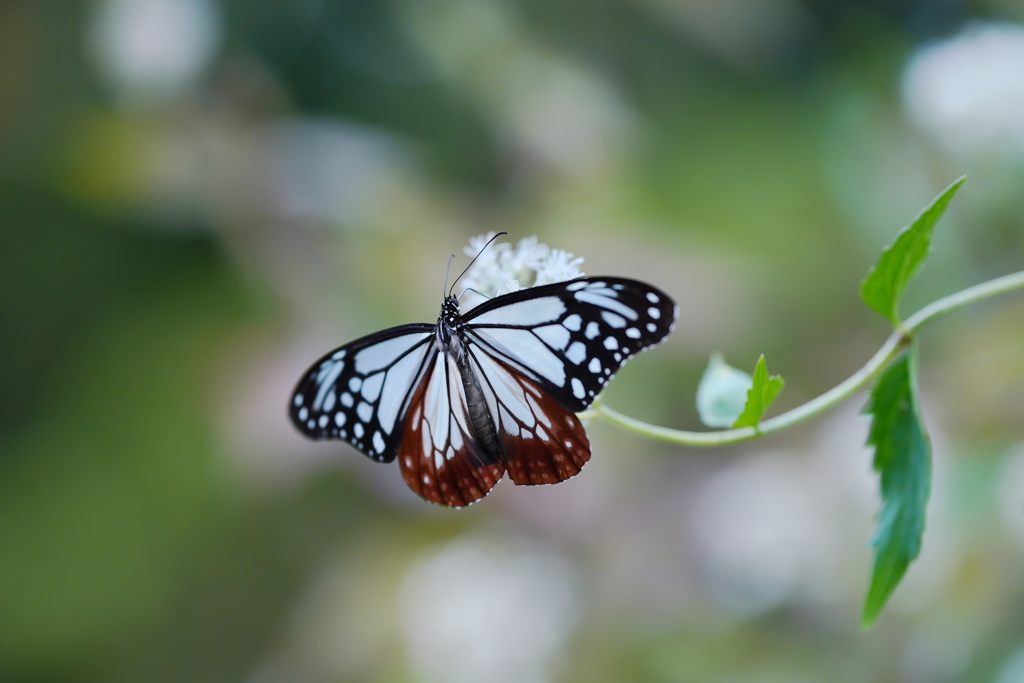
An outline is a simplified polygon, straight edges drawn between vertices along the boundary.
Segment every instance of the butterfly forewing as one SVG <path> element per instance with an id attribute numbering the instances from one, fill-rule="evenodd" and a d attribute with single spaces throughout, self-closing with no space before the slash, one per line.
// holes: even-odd
<path id="1" fill-rule="evenodd" d="M 310 367 L 293 393 L 289 411 L 293 422 L 299 430 L 311 438 L 345 440 L 373 459 L 384 462 L 393 461 L 401 435 L 401 422 L 411 389 L 417 378 L 423 374 L 428 354 L 435 349 L 433 324 L 411 324 L 389 329 L 363 338 L 341 347 L 326 355 Z"/>
<path id="2" fill-rule="evenodd" d="M 662 341 L 673 329 L 677 313 L 675 302 L 659 289 L 638 281 L 620 278 L 596 277 L 536 287 L 493 299 L 470 311 L 465 317 L 465 333 L 468 340 L 477 344 L 487 353 L 503 360 L 537 382 L 542 389 L 570 411 L 579 412 L 587 408 L 621 366 L 635 354 Z"/>
<path id="3" fill-rule="evenodd" d="M 533 381 L 501 360 L 492 357 L 481 348 L 470 347 L 473 368 L 479 380 L 491 415 L 494 419 L 502 443 L 505 465 L 510 477 L 516 484 L 531 485 L 556 483 L 577 475 L 590 457 L 590 447 L 584 428 L 576 416 L 560 405 Z"/>
<path id="4" fill-rule="evenodd" d="M 426 372 L 414 390 L 406 415 L 401 444 L 398 449 L 398 458 L 403 478 L 411 489 L 428 501 L 453 507 L 465 506 L 485 496 L 501 478 L 505 470 L 504 466 L 484 450 L 474 433 L 468 410 L 468 403 L 460 371 L 454 357 L 436 352 Z"/>

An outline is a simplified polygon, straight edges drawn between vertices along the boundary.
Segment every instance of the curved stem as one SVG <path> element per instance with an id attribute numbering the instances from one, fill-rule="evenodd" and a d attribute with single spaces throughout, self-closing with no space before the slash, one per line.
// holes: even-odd
<path id="1" fill-rule="evenodd" d="M 709 432 L 699 432 L 671 429 L 649 424 L 622 414 L 599 402 L 580 417 L 599 416 L 618 426 L 642 435 L 673 443 L 698 446 L 712 446 L 729 444 L 748 440 L 784 429 L 806 420 L 830 409 L 863 388 L 901 352 L 911 341 L 913 334 L 935 318 L 971 303 L 1002 293 L 1024 287 L 1024 271 L 979 284 L 938 300 L 926 306 L 906 320 L 901 329 L 893 333 L 865 365 L 846 380 L 829 391 L 794 409 L 759 424 L 757 428 L 751 427 Z"/>

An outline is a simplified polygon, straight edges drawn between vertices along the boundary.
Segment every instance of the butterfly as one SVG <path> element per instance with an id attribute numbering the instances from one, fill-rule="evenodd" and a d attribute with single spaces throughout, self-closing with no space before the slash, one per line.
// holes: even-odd
<path id="1" fill-rule="evenodd" d="M 292 395 L 289 412 L 294 425 L 310 439 L 342 439 L 379 463 L 397 459 L 406 484 L 426 501 L 452 507 L 464 507 L 484 497 L 506 472 L 517 485 L 553 484 L 577 475 L 591 456 L 589 440 L 576 413 L 586 410 L 625 361 L 665 339 L 673 329 L 679 308 L 662 290 L 635 280 L 616 277 L 586 277 L 517 291 L 490 299 L 463 314 L 449 289 L 436 323 L 413 323 L 386 329 L 341 346 L 316 361 L 302 377 Z"/>

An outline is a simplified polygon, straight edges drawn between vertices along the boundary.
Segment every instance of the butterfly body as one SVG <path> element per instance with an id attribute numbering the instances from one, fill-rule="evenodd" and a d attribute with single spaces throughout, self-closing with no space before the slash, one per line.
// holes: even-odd
<path id="1" fill-rule="evenodd" d="M 621 365 L 638 352 L 663 340 L 674 327 L 677 306 L 665 293 L 645 283 L 621 278 L 585 278 L 531 288 L 494 298 L 462 314 L 456 297 L 445 298 L 436 324 L 416 323 L 388 329 L 344 345 L 318 360 L 301 379 L 292 397 L 290 415 L 297 428 L 312 439 L 343 439 L 373 459 L 384 462 L 397 459 L 407 485 L 428 501 L 459 508 L 483 497 L 506 472 L 516 484 L 557 483 L 577 474 L 590 456 L 589 439 L 575 414 L 589 406 Z"/>
<path id="2" fill-rule="evenodd" d="M 495 461 L 501 458 L 501 445 L 498 439 L 496 427 L 488 410 L 485 396 L 480 381 L 469 362 L 466 346 L 461 336 L 462 318 L 457 298 L 449 295 L 444 301 L 437 325 L 437 342 L 440 352 L 453 358 L 460 374 L 466 398 L 467 411 L 473 431 L 482 450 Z"/>

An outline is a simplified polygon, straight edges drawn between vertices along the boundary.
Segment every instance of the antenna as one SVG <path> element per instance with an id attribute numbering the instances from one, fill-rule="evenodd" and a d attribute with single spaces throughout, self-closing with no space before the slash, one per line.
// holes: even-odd
<path id="1" fill-rule="evenodd" d="M 448 278 L 450 273 L 450 266 L 455 254 L 450 254 L 447 265 L 446 270 L 446 274 L 444 283 L 442 289 L 442 299 L 446 298 L 445 297 L 445 291 L 447 287 Z"/>
<path id="2" fill-rule="evenodd" d="M 473 259 L 470 263 L 453 282 L 451 288 L 448 292 L 448 296 L 452 296 L 452 291 L 456 283 L 464 276 L 487 247 L 499 237 L 508 234 L 507 232 L 503 231 L 496 234 L 482 247 L 480 251 Z"/>

